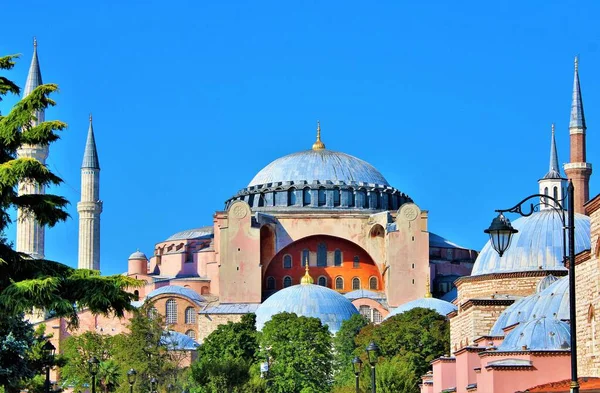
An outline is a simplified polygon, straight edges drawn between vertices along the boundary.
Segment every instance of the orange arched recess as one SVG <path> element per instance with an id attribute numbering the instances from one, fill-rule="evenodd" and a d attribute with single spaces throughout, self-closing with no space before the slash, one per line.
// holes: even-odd
<path id="1" fill-rule="evenodd" d="M 356 244 L 344 239 L 325 235 L 316 235 L 301 239 L 285 247 L 273 257 L 264 272 L 262 286 L 265 297 L 283 288 L 285 284 L 298 285 L 305 272 L 303 260 L 308 254 L 309 264 L 309 272 L 316 285 L 323 284 L 329 288 L 345 293 L 358 288 L 378 292 L 383 292 L 384 284 L 378 268 L 365 250 Z"/>

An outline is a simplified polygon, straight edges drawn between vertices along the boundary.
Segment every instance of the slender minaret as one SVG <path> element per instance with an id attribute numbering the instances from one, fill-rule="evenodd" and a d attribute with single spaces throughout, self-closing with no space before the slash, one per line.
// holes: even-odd
<path id="1" fill-rule="evenodd" d="M 551 134 L 550 163 L 548 173 L 543 178 L 538 181 L 539 185 L 539 193 L 545 195 L 549 195 L 560 201 L 564 198 L 567 184 L 566 179 L 561 176 L 555 137 L 555 125 L 552 123 Z M 540 202 L 541 202 L 541 210 L 550 209 L 556 206 L 552 201 L 542 197 Z"/>
<path id="2" fill-rule="evenodd" d="M 583 214 L 585 213 L 583 205 L 589 200 L 589 179 L 592 173 L 592 165 L 586 162 L 586 125 L 579 79 L 578 64 L 578 58 L 575 57 L 573 93 L 569 128 L 570 134 L 570 162 L 564 165 L 565 172 L 568 178 L 573 181 L 574 189 L 574 204 L 575 212 Z"/>
<path id="3" fill-rule="evenodd" d="M 89 127 L 81 171 L 81 200 L 77 206 L 79 217 L 79 251 L 78 268 L 100 270 L 100 215 L 102 211 L 102 203 L 99 198 L 100 169 L 92 122 L 92 117 L 90 113 L 89 122 Z"/>
<path id="4" fill-rule="evenodd" d="M 35 258 L 44 258 L 44 227 L 38 224 L 32 214 L 27 213 L 19 209 L 17 213 L 17 228 L 16 247 L 17 251 L 25 253 Z M 42 80 L 37 52 L 37 42 L 34 37 L 34 47 L 33 56 L 25 86 L 23 97 L 27 97 L 34 89 L 42 84 Z M 35 158 L 44 165 L 49 153 L 48 146 L 36 145 L 22 145 L 17 151 L 18 158 Z M 18 188 L 18 195 L 37 194 L 45 194 L 45 187 L 39 184 L 30 182 L 20 182 Z M 45 115 L 43 109 L 35 113 L 36 119 L 32 121 L 32 128 L 45 121 Z"/>

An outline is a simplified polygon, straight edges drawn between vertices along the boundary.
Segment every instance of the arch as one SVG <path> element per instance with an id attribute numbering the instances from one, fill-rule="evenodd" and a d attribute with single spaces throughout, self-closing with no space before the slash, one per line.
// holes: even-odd
<path id="1" fill-rule="evenodd" d="M 283 267 L 286 269 L 291 269 L 292 267 L 292 257 L 290 254 L 286 254 L 283 258 Z"/>
<path id="2" fill-rule="evenodd" d="M 352 290 L 357 290 L 361 289 L 361 285 L 360 280 L 358 277 L 354 277 L 352 280 Z"/>
<path id="3" fill-rule="evenodd" d="M 317 261 L 316 265 L 319 267 L 323 267 L 327 266 L 327 247 L 326 243 L 322 242 L 317 245 Z"/>
<path id="4" fill-rule="evenodd" d="M 335 289 L 338 290 L 344 290 L 344 282 L 343 277 L 339 276 L 335 278 Z"/>
<path id="5" fill-rule="evenodd" d="M 268 276 L 266 282 L 266 289 L 269 290 L 275 290 L 276 288 L 276 281 L 274 277 L 270 276 Z"/>
<path id="6" fill-rule="evenodd" d="M 339 187 L 335 187 L 333 191 L 333 206 L 336 207 L 340 206 L 341 202 L 341 192 Z"/>
<path id="7" fill-rule="evenodd" d="M 326 204 L 326 194 L 325 189 L 324 187 L 320 187 L 318 190 L 318 206 L 325 206 Z"/>
<path id="8" fill-rule="evenodd" d="M 379 289 L 378 282 L 378 278 L 373 276 L 369 278 L 369 289 L 372 290 L 377 290 Z"/>
<path id="9" fill-rule="evenodd" d="M 373 311 L 373 315 L 372 322 L 377 324 L 382 322 L 383 318 L 381 313 L 378 309 L 374 308 Z"/>
<path id="10" fill-rule="evenodd" d="M 303 189 L 303 206 L 307 206 L 311 204 L 311 191 L 309 187 Z"/>
<path id="11" fill-rule="evenodd" d="M 177 304 L 176 300 L 171 298 L 166 301 L 165 307 L 166 323 L 171 324 L 177 323 Z"/>
<path id="12" fill-rule="evenodd" d="M 195 340 L 196 339 L 196 335 L 195 331 L 190 329 L 191 330 L 187 330 L 185 334 L 190 338 Z"/>
<path id="13" fill-rule="evenodd" d="M 283 288 L 286 288 L 292 286 L 292 278 L 289 276 L 285 276 L 283 279 Z"/>
<path id="14" fill-rule="evenodd" d="M 342 262 L 343 258 L 342 257 L 342 253 L 340 249 L 336 249 L 334 252 L 334 266 L 342 266 Z"/>
<path id="15" fill-rule="evenodd" d="M 195 324 L 196 322 L 196 312 L 194 308 L 192 307 L 187 307 L 185 310 L 185 324 Z"/>
<path id="16" fill-rule="evenodd" d="M 324 276 L 319 276 L 317 282 L 319 286 L 322 286 L 327 287 L 327 278 Z"/>
<path id="17" fill-rule="evenodd" d="M 310 253 L 309 249 L 303 249 L 302 252 L 301 261 L 302 259 L 302 265 L 300 266 L 305 267 L 307 263 L 309 267 L 310 265 Z"/>
<path id="18" fill-rule="evenodd" d="M 370 306 L 366 305 L 360 305 L 359 308 L 359 313 L 369 321 L 372 321 L 371 308 Z"/>
<path id="19" fill-rule="evenodd" d="M 288 191 L 288 205 L 293 206 L 295 206 L 297 202 L 296 193 L 296 189 L 293 187 L 291 187 Z"/>

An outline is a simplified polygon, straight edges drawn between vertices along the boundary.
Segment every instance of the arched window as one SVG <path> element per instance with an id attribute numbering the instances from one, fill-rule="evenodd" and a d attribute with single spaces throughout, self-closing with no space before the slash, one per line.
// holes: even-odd
<path id="1" fill-rule="evenodd" d="M 369 208 L 369 200 L 371 195 L 370 194 L 370 193 L 365 191 L 365 197 L 363 203 L 364 203 L 363 206 L 366 210 L 367 209 Z"/>
<path id="2" fill-rule="evenodd" d="M 354 277 L 352 280 L 352 289 L 355 290 L 359 290 L 361 288 L 360 283 L 360 279 L 358 277 Z"/>
<path id="3" fill-rule="evenodd" d="M 327 278 L 324 276 L 320 276 L 318 279 L 318 285 L 326 287 L 327 285 Z"/>
<path id="4" fill-rule="evenodd" d="M 292 206 L 296 205 L 296 189 L 292 187 L 288 191 L 288 204 Z"/>
<path id="5" fill-rule="evenodd" d="M 544 190 L 544 195 L 548 195 L 548 187 L 545 187 Z M 547 198 L 543 198 L 544 202 L 544 205 L 546 206 L 548 205 L 548 201 Z"/>
<path id="6" fill-rule="evenodd" d="M 291 255 L 287 254 L 286 254 L 283 259 L 283 266 L 285 269 L 289 269 L 292 268 L 292 259 Z"/>
<path id="7" fill-rule="evenodd" d="M 258 207 L 263 207 L 265 203 L 265 199 L 264 194 L 261 193 L 259 196 L 258 205 Z"/>
<path id="8" fill-rule="evenodd" d="M 302 267 L 305 267 L 307 263 L 310 267 L 310 262 L 309 258 L 310 256 L 310 252 L 308 249 L 304 249 L 302 252 Z"/>
<path id="9" fill-rule="evenodd" d="M 334 253 L 334 266 L 342 266 L 342 254 L 341 250 L 337 249 L 336 249 Z"/>
<path id="10" fill-rule="evenodd" d="M 139 301 L 139 292 L 138 290 L 134 290 L 134 294 L 136 302 L 138 299 Z"/>
<path id="11" fill-rule="evenodd" d="M 326 202 L 326 195 L 325 188 L 319 188 L 318 191 L 318 206 L 325 206 Z"/>
<path id="12" fill-rule="evenodd" d="M 558 188 L 555 186 L 554 185 L 553 192 L 553 196 L 557 201 L 558 199 Z"/>
<path id="13" fill-rule="evenodd" d="M 353 207 L 354 207 L 355 201 L 354 189 L 350 188 L 348 192 L 348 206 Z"/>
<path id="14" fill-rule="evenodd" d="M 311 192 L 310 188 L 305 188 L 303 191 L 303 205 L 306 206 L 310 205 L 311 203 Z"/>
<path id="15" fill-rule="evenodd" d="M 285 276 L 283 280 L 283 287 L 286 288 L 291 286 L 292 284 L 292 278 L 289 276 Z"/>
<path id="16" fill-rule="evenodd" d="M 373 318 L 372 322 L 375 323 L 381 323 L 383 319 L 382 316 L 382 315 L 379 310 L 375 309 L 373 309 Z"/>
<path id="17" fill-rule="evenodd" d="M 177 305 L 176 300 L 172 299 L 168 299 L 166 302 L 166 323 L 170 324 L 177 323 Z"/>
<path id="18" fill-rule="evenodd" d="M 353 261 L 353 268 L 359 268 L 360 266 L 360 261 L 359 256 L 354 256 Z"/>
<path id="19" fill-rule="evenodd" d="M 194 308 L 192 307 L 187 307 L 185 311 L 185 323 L 188 324 L 195 324 L 196 322 L 196 312 Z"/>
<path id="20" fill-rule="evenodd" d="M 274 290 L 275 288 L 275 278 L 270 276 L 271 277 L 267 277 L 266 285 L 266 289 L 269 290 Z"/>
<path id="21" fill-rule="evenodd" d="M 361 305 L 359 308 L 359 313 L 369 321 L 371 321 L 371 307 L 370 307 L 366 305 Z"/>
<path id="22" fill-rule="evenodd" d="M 196 334 L 194 330 L 187 330 L 185 334 L 190 338 L 195 340 L 196 338 Z"/>
<path id="23" fill-rule="evenodd" d="M 327 266 L 327 247 L 325 243 L 319 243 L 317 247 L 317 266 L 323 267 Z"/>
<path id="24" fill-rule="evenodd" d="M 372 290 L 378 290 L 378 281 L 376 277 L 371 277 L 369 280 L 369 288 Z"/>
<path id="25" fill-rule="evenodd" d="M 381 197 L 379 191 L 373 191 L 375 202 L 375 204 L 374 208 L 379 209 L 381 209 Z"/>
<path id="26" fill-rule="evenodd" d="M 337 207 L 338 206 L 340 206 L 341 200 L 341 194 L 340 189 L 336 187 L 333 192 L 333 205 Z"/>
<path id="27" fill-rule="evenodd" d="M 338 276 L 335 280 L 335 289 L 338 290 L 343 290 L 344 288 L 343 278 Z"/>

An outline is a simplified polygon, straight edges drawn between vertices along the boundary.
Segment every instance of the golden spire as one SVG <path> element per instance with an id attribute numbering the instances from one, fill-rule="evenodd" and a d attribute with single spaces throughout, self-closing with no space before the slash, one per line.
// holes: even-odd
<path id="1" fill-rule="evenodd" d="M 315 143 L 313 144 L 312 149 L 315 150 L 323 150 L 325 149 L 325 145 L 324 144 L 321 140 L 321 132 L 320 123 L 321 122 L 317 121 L 317 138 Z"/>
<path id="2" fill-rule="evenodd" d="M 302 277 L 301 282 L 302 285 L 313 284 L 314 284 L 314 281 L 312 277 L 310 276 L 309 271 L 309 267 L 308 260 L 306 260 L 305 263 L 305 275 Z"/>
<path id="3" fill-rule="evenodd" d="M 426 289 L 425 298 L 431 298 L 432 296 L 432 294 L 430 288 L 430 276 L 431 275 L 427 274 L 426 285 Z"/>

